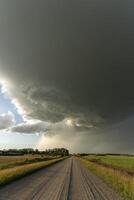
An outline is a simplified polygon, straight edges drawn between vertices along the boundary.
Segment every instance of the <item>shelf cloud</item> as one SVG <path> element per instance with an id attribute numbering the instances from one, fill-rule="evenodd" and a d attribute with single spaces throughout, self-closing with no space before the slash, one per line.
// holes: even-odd
<path id="1" fill-rule="evenodd" d="M 81 136 L 82 140 L 91 140 L 90 137 L 92 130 L 95 135 L 99 135 L 97 130 L 99 130 L 105 143 L 110 143 L 107 138 L 108 132 L 122 144 L 121 150 L 126 141 L 119 140 L 127 135 L 127 130 L 121 131 L 117 137 L 116 132 L 112 127 L 132 117 L 134 112 L 134 96 L 133 87 L 134 83 L 133 52 L 134 33 L 133 22 L 133 13 L 131 8 L 134 6 L 132 1 L 127 2 L 123 0 L 115 1 L 100 0 L 90 1 L 62 1 L 56 0 L 48 1 L 36 1 L 32 0 L 26 1 L 19 1 L 15 0 L 11 1 L 1 1 L 0 4 L 0 66 L 0 78 L 8 81 L 6 86 L 8 95 L 12 100 L 19 112 L 23 117 L 24 123 L 15 126 L 12 131 L 33 133 L 34 132 L 53 132 L 57 125 L 63 123 L 68 118 L 74 121 L 71 133 L 78 132 L 87 132 Z M 30 120 L 41 121 L 34 124 L 29 123 Z M 128 141 L 129 148 L 132 152 L 132 143 Z M 134 137 L 132 133 L 128 128 L 130 138 Z M 107 127 L 107 133 L 103 134 L 102 131 Z M 47 123 L 49 124 L 49 129 L 45 128 Z M 103 143 L 99 149 L 103 148 Z"/>

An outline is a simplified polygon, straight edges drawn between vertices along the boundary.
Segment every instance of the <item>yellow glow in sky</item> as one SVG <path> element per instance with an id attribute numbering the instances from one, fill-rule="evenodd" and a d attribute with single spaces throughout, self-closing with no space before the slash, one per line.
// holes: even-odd
<path id="1" fill-rule="evenodd" d="M 71 119 L 67 119 L 66 121 L 66 125 L 69 126 L 73 126 L 73 120 Z"/>

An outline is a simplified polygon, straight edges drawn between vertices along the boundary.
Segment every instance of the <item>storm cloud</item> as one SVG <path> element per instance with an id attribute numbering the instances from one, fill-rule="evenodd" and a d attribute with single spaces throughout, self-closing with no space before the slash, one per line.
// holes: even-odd
<path id="1" fill-rule="evenodd" d="M 106 137 L 101 132 L 104 128 L 108 127 L 107 132 L 112 132 L 116 139 L 116 131 L 111 127 L 133 116 L 134 110 L 134 94 L 133 90 L 134 82 L 133 52 L 134 32 L 133 20 L 134 16 L 133 12 L 134 6 L 133 2 L 124 0 L 112 1 L 103 0 L 79 1 L 81 0 L 65 1 L 55 0 L 49 1 L 23 0 L 17 1 L 1 0 L 0 6 L 0 75 L 7 85 L 8 94 L 25 120 L 39 120 L 43 123 L 48 123 L 52 124 L 59 123 L 68 118 L 74 119 L 79 126 L 79 130 L 87 132 L 91 135 L 91 126 L 94 131 L 99 128 L 102 138 Z M 36 131 L 30 124 L 30 128 L 29 132 Z M 91 138 L 85 134 L 82 138 Z M 132 131 L 129 137 L 134 137 Z M 126 136 L 126 129 L 122 134 Z M 121 132 L 117 138 L 122 137 Z M 74 129 L 77 133 L 78 126 Z M 24 128 L 21 132 L 27 132 Z"/>
<path id="2" fill-rule="evenodd" d="M 19 125 L 14 126 L 10 129 L 9 130 L 9 131 L 19 133 L 28 133 L 26 134 L 31 133 L 29 134 L 38 133 L 46 133 L 44 132 L 48 131 L 48 124 L 44 122 L 40 121 L 28 121 L 30 122 L 26 122 L 18 124 Z"/>

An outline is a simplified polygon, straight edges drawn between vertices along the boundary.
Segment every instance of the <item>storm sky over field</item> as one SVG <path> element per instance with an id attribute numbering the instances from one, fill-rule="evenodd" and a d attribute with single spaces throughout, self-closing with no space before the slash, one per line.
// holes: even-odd
<path id="1" fill-rule="evenodd" d="M 51 0 L 0 0 L 0 86 L 0 126 L 1 132 L 0 141 L 4 146 L 4 138 L 6 133 L 8 136 L 8 143 L 14 136 L 14 144 L 19 144 L 19 136 L 23 141 L 23 145 L 28 143 L 29 134 L 36 147 L 43 148 L 58 146 L 64 146 L 75 152 L 105 152 L 134 153 L 133 141 L 134 137 L 134 64 L 133 60 L 134 30 L 134 3 L 129 0 L 101 0 L 75 0 L 69 1 Z"/>

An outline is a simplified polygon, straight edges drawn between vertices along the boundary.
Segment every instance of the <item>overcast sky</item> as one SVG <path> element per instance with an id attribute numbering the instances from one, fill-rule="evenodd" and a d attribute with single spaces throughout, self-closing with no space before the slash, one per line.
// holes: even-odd
<path id="1" fill-rule="evenodd" d="M 24 139 L 21 146 L 27 145 L 28 137 L 34 143 L 32 147 L 43 148 L 58 146 L 66 147 L 75 152 L 105 152 L 134 153 L 133 141 L 134 139 L 134 66 L 133 58 L 134 34 L 134 3 L 129 0 L 71 0 L 73 1 L 59 0 L 0 0 L 0 96 L 0 113 L 1 145 L 3 148 L 5 134 L 7 134 L 9 142 L 17 134 L 14 144 L 19 147 L 19 137 Z"/>

